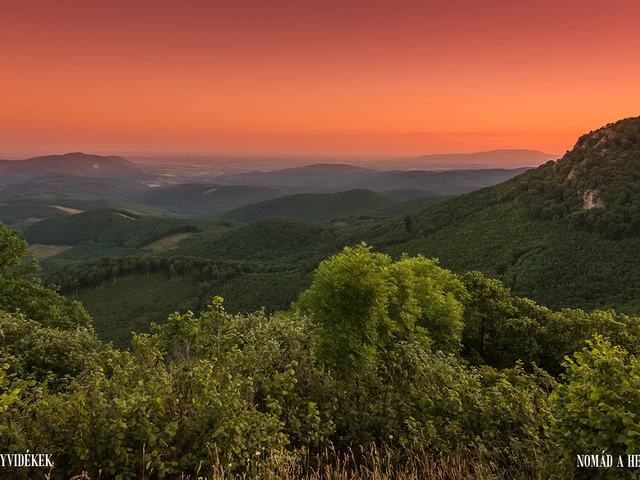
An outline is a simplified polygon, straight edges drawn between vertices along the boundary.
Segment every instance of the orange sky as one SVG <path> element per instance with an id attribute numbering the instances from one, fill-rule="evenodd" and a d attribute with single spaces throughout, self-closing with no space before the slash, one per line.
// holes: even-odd
<path id="1" fill-rule="evenodd" d="M 162 153 L 219 154 L 307 154 L 420 155 L 432 153 L 460 153 L 503 148 L 526 148 L 561 154 L 572 147 L 579 135 L 622 118 L 640 115 L 640 28 L 639 0 L 517 2 L 500 0 L 409 1 L 297 0 L 172 1 L 100 0 L 1 0 L 0 23 L 0 159 L 73 151 L 104 154 Z"/>

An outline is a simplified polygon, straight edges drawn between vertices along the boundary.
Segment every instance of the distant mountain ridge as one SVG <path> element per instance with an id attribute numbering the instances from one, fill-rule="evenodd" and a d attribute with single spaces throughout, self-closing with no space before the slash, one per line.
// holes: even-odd
<path id="1" fill-rule="evenodd" d="M 509 168 L 536 167 L 547 161 L 558 158 L 557 155 L 546 153 L 539 151 L 524 149 L 502 149 L 482 152 L 445 154 L 433 154 L 414 157 L 403 162 L 405 167 L 411 164 L 408 160 L 415 162 L 423 169 L 428 166 L 432 168 L 438 167 L 448 169 L 453 165 L 457 165 L 457 169 L 478 168 Z"/>
<path id="2" fill-rule="evenodd" d="M 343 163 L 322 163 L 265 172 L 259 171 L 237 174 L 222 174 L 165 165 L 156 167 L 134 163 L 118 156 L 100 156 L 77 152 L 60 155 L 51 155 L 22 160 L 0 160 L 0 221 L 14 224 L 36 221 L 60 214 L 50 206 L 57 205 L 83 210 L 99 207 L 122 208 L 126 202 L 136 211 L 163 215 L 200 216 L 215 215 L 250 204 L 296 194 L 338 193 L 353 190 L 367 190 L 378 193 L 392 190 L 421 192 L 415 196 L 457 195 L 501 182 L 522 172 L 527 169 L 495 169 L 434 171 L 416 170 L 407 171 L 399 170 L 384 171 Z M 366 214 L 364 206 L 341 209 L 334 206 L 329 209 L 339 216 Z M 307 213 L 297 211 L 296 218 L 326 218 L 325 212 Z M 372 202 L 370 211 L 392 207 L 378 199 Z M 420 201 L 412 204 L 411 210 L 432 203 Z M 323 202 L 331 202 L 327 197 Z"/>
<path id="3" fill-rule="evenodd" d="M 223 174 L 200 176 L 194 174 L 193 180 L 199 183 L 214 183 L 224 185 L 242 185 L 281 188 L 283 194 L 308 193 L 326 193 L 356 189 L 366 189 L 378 191 L 413 188 L 436 191 L 444 194 L 463 193 L 499 182 L 525 171 L 529 167 L 514 169 L 480 169 L 466 170 L 462 169 L 430 170 L 381 170 L 343 163 L 321 163 L 269 171 L 257 171 L 235 174 Z M 131 162 L 123 157 L 93 155 L 77 152 L 60 155 L 52 155 L 20 160 L 0 160 L 0 186 L 23 183 L 49 176 L 103 179 L 114 179 L 158 185 L 167 185 L 175 182 L 165 169 L 162 174 L 155 173 L 152 166 Z M 455 192 L 450 189 L 452 184 L 456 185 Z M 453 157 L 444 155 L 437 158 Z"/>
<path id="4" fill-rule="evenodd" d="M 239 156 L 235 157 L 223 156 L 127 156 L 136 163 L 152 165 L 165 164 L 186 165 L 206 167 L 228 168 L 229 172 L 270 171 L 299 167 L 303 165 L 344 163 L 363 168 L 388 170 L 393 169 L 444 170 L 490 168 L 518 168 L 523 167 L 534 168 L 548 161 L 557 159 L 561 155 L 526 149 L 499 149 L 483 152 L 442 154 L 430 154 L 418 156 L 401 156 L 365 157 L 353 156 L 343 157 L 321 156 Z M 244 166 L 238 169 L 239 162 Z"/>
<path id="5" fill-rule="evenodd" d="M 53 155 L 38 157 L 22 160 L 0 160 L 0 185 L 4 185 L 23 182 L 49 175 L 89 177 L 90 178 L 115 178 L 141 181 L 152 180 L 157 177 L 144 172 L 133 163 L 119 156 L 109 156 L 91 155 L 78 152 L 61 155 Z"/>
<path id="6" fill-rule="evenodd" d="M 420 189 L 443 195 L 464 193 L 501 182 L 526 171 L 529 168 L 430 171 L 418 170 L 403 171 L 399 170 L 383 171 L 363 168 L 345 164 L 319 164 L 264 172 L 260 171 L 220 176 L 216 179 L 216 183 L 231 185 L 253 185 L 268 186 L 279 189 L 290 194 L 301 193 L 330 193 L 358 189 L 366 189 L 378 192 L 396 189 Z"/>

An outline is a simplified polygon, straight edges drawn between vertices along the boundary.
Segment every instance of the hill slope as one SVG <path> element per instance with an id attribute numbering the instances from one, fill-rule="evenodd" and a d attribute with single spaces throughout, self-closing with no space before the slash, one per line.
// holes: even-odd
<path id="1" fill-rule="evenodd" d="M 482 189 L 439 204 L 404 219 L 392 220 L 351 232 L 350 242 L 365 240 L 380 250 L 398 255 L 403 252 L 440 258 L 442 266 L 461 272 L 477 268 L 489 276 L 501 278 L 517 295 L 529 297 L 550 307 L 597 308 L 616 308 L 626 313 L 640 313 L 640 237 L 640 118 L 629 118 L 581 136 L 574 148 L 558 161 L 548 163 L 493 187 Z"/>
<path id="2" fill-rule="evenodd" d="M 274 188 L 255 186 L 206 184 L 181 184 L 176 186 L 153 188 L 138 198 L 139 200 L 149 205 L 160 207 L 173 212 L 188 215 L 213 215 L 228 211 L 246 205 L 279 197 L 284 194 Z"/>
<path id="3" fill-rule="evenodd" d="M 143 181 L 155 179 L 155 175 L 142 172 L 135 164 L 121 157 L 92 155 L 77 152 L 60 155 L 53 155 L 20 160 L 0 160 L 0 185 L 19 183 L 51 174 L 66 176 L 77 176 L 93 178 L 114 178 Z"/>
<path id="4" fill-rule="evenodd" d="M 124 179 L 106 178 L 99 179 L 68 175 L 47 174 L 41 177 L 18 183 L 11 184 L 0 187 L 0 201 L 32 201 L 73 200 L 82 201 L 100 199 L 125 199 L 150 189 L 149 187 L 141 183 Z"/>
<path id="5" fill-rule="evenodd" d="M 163 238 L 180 233 L 194 233 L 203 228 L 216 227 L 212 222 L 192 219 L 162 218 L 135 215 L 125 211 L 98 209 L 75 214 L 46 219 L 24 228 L 22 237 L 31 244 L 75 246 L 63 254 L 61 258 L 72 259 L 84 259 L 97 258 L 108 255 L 123 255 L 135 252 Z"/>
<path id="6" fill-rule="evenodd" d="M 302 194 L 292 195 L 244 206 L 221 215 L 221 218 L 247 223 L 260 219 L 282 217 L 294 218 L 314 222 L 321 222 L 330 220 L 334 218 L 356 215 L 365 215 L 377 210 L 387 207 L 399 202 L 385 195 L 367 190 L 359 189 L 330 194 Z"/>

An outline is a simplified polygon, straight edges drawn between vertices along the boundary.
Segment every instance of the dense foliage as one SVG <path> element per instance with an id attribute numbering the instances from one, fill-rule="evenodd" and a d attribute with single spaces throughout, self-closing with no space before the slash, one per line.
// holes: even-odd
<path id="1" fill-rule="evenodd" d="M 640 443 L 640 364 L 635 357 L 627 358 L 628 352 L 597 336 L 589 345 L 573 355 L 574 359 L 567 357 L 563 365 L 566 369 L 565 380 L 551 396 L 555 420 L 553 424 L 564 467 L 569 471 L 574 471 L 579 464 L 576 460 L 577 455 L 612 455 L 616 469 L 605 469 L 587 472 L 581 471 L 579 477 L 592 478 L 638 478 L 635 472 L 618 468 L 619 459 L 625 467 L 629 465 L 625 455 L 637 454 Z"/>
<path id="2" fill-rule="evenodd" d="M 619 314 L 612 310 L 587 313 L 581 310 L 563 309 L 559 311 L 553 311 L 525 298 L 513 297 L 500 281 L 486 278 L 474 270 L 461 277 L 468 293 L 465 304 L 463 340 L 463 356 L 475 364 L 488 364 L 498 368 L 512 367 L 519 359 L 528 364 L 535 364 L 557 377 L 562 371 L 561 364 L 566 354 L 581 349 L 586 341 L 598 334 L 606 336 L 635 355 L 640 355 L 638 339 L 640 334 L 640 318 Z"/>
<path id="3" fill-rule="evenodd" d="M 640 319 L 620 313 L 640 313 L 637 204 L 640 119 L 627 119 L 581 137 L 574 149 L 563 157 L 497 186 L 383 221 L 353 218 L 322 225 L 291 219 L 269 219 L 238 227 L 209 220 L 154 219 L 111 210 L 67 215 L 34 224 L 26 234 L 43 243 L 75 244 L 73 249 L 46 263 L 45 284 L 59 284 L 69 297 L 86 298 L 96 311 L 109 310 L 115 322 L 96 325 L 102 339 L 117 331 L 118 347 L 127 348 L 131 330 L 136 330 L 128 352 L 99 341 L 83 306 L 65 300 L 34 277 L 37 267 L 17 233 L 0 226 L 0 440 L 9 453 L 48 452 L 56 459 L 50 478 L 68 478 L 85 470 L 93 478 L 145 478 L 262 476 L 294 466 L 298 477 L 341 467 L 343 475 L 361 475 L 371 460 L 392 479 L 398 464 L 415 465 L 415 451 L 426 464 L 446 465 L 433 476 L 458 469 L 466 476 L 508 478 L 635 477 L 633 468 L 587 469 L 575 461 L 581 455 L 621 456 L 638 452 Z M 165 251 L 142 250 L 155 241 L 177 233 L 192 234 Z M 15 469 L 15 479 L 43 476 L 38 469 Z M 141 324 L 122 318 L 124 309 Z M 115 293 L 123 310 L 111 305 Z"/>
<path id="4" fill-rule="evenodd" d="M 294 464 L 299 476 L 339 465 L 330 463 L 351 455 L 354 464 L 341 466 L 345 473 L 382 457 L 412 466 L 415 452 L 468 472 L 497 472 L 503 478 L 564 478 L 594 471 L 575 470 L 574 456 L 595 451 L 633 452 L 638 432 L 635 406 L 639 390 L 636 360 L 625 361 L 626 352 L 600 339 L 565 363 L 566 376 L 553 378 L 534 362 L 558 373 L 562 356 L 581 349 L 585 339 L 602 332 L 632 352 L 638 351 L 637 320 L 610 312 L 553 311 L 513 296 L 502 284 L 473 271 L 460 278 L 424 257 L 403 257 L 396 261 L 361 244 L 320 263 L 313 283 L 290 310 L 271 315 L 261 313 L 228 315 L 219 296 L 201 313 L 176 313 L 148 333 L 134 336 L 135 353 L 118 351 L 98 341 L 79 305 L 71 306 L 30 276 L 36 265 L 28 260 L 26 246 L 14 233 L 0 226 L 3 306 L 0 313 L 0 440 L 9 453 L 46 452 L 56 460 L 50 478 L 68 478 L 85 470 L 91 478 L 174 478 L 180 475 L 202 476 L 246 474 L 257 477 Z M 44 474 L 35 467 L 12 469 L 13 478 L 32 478 Z M 51 324 L 52 304 L 52 297 L 65 321 Z M 380 469 L 396 468 L 390 463 Z"/>
<path id="5" fill-rule="evenodd" d="M 357 370 L 374 368 L 381 362 L 380 353 L 390 350 L 396 342 L 409 342 L 451 353 L 459 351 L 462 328 L 462 306 L 459 299 L 464 296 L 464 289 L 458 280 L 449 273 L 437 267 L 433 262 L 422 257 L 414 258 L 405 257 L 394 264 L 388 255 L 370 253 L 370 248 L 363 244 L 354 249 L 345 248 L 343 253 L 321 263 L 316 272 L 314 283 L 300 298 L 296 306 L 302 313 L 312 316 L 319 329 L 318 354 L 328 366 L 346 376 L 353 375 Z"/>

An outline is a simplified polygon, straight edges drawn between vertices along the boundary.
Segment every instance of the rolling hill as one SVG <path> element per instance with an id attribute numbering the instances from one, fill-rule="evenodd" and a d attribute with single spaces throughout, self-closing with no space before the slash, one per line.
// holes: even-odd
<path id="1" fill-rule="evenodd" d="M 131 199 L 142 194 L 149 189 L 148 182 L 158 182 L 158 175 L 142 171 L 138 166 L 121 157 L 113 156 L 107 157 L 77 153 L 63 154 L 14 161 L 0 160 L 0 222 L 23 229 L 33 222 L 66 214 L 63 209 L 84 210 L 100 208 L 129 208 L 135 212 L 160 216 L 172 215 L 162 209 L 133 203 Z"/>
<path id="2" fill-rule="evenodd" d="M 582 136 L 571 151 L 556 162 L 552 161 L 493 187 L 481 189 L 439 204 L 403 219 L 388 220 L 350 233 L 351 244 L 364 239 L 379 250 L 399 255 L 403 252 L 439 258 L 442 266 L 460 273 L 477 268 L 492 277 L 500 278 L 517 295 L 529 297 L 552 308 L 568 307 L 590 309 L 615 308 L 625 313 L 640 313 L 640 224 L 640 118 L 630 118 L 611 124 Z"/>
<path id="3" fill-rule="evenodd" d="M 378 192 L 396 189 L 417 189 L 424 190 L 440 195 L 456 195 L 498 183 L 524 172 L 528 168 L 430 171 L 419 170 L 403 171 L 381 171 L 344 164 L 318 164 L 303 167 L 291 168 L 266 172 L 252 172 L 230 175 L 222 175 L 215 181 L 220 184 L 251 185 L 269 186 L 290 194 L 301 193 L 327 193 L 357 189 L 366 189 Z"/>
<path id="4" fill-rule="evenodd" d="M 63 176 L 75 176 L 91 178 L 112 178 L 125 179 L 145 182 L 155 180 L 158 176 L 144 172 L 135 164 L 119 156 L 107 156 L 91 155 L 77 152 L 60 155 L 54 155 L 38 157 L 22 160 L 0 160 L 0 186 L 23 182 L 51 174 Z"/>
<path id="5" fill-rule="evenodd" d="M 65 215 L 40 221 L 25 228 L 21 236 L 30 244 L 75 246 L 63 254 L 61 258 L 72 259 L 83 259 L 97 258 L 108 255 L 122 255 L 134 253 L 163 238 L 180 233 L 193 233 L 208 228 L 229 228 L 221 226 L 221 222 L 216 223 L 211 221 L 173 218 L 161 218 L 135 215 L 130 212 L 105 209 L 98 209 L 71 215 Z"/>
<path id="6" fill-rule="evenodd" d="M 372 212 L 400 202 L 382 194 L 362 189 L 348 191 L 330 194 L 302 194 L 292 195 L 244 206 L 222 214 L 220 218 L 232 220 L 245 223 L 249 223 L 261 219 L 282 217 L 293 218 L 313 222 L 323 222 L 339 217 L 370 214 Z"/>
<path id="7" fill-rule="evenodd" d="M 6 185 L 0 188 L 0 201 L 37 201 L 78 200 L 83 201 L 101 199 L 126 199 L 150 189 L 144 184 L 124 179 L 112 178 L 93 178 L 68 175 L 49 174 L 23 182 Z"/>
<path id="8" fill-rule="evenodd" d="M 283 193 L 274 188 L 258 186 L 230 185 L 206 184 L 196 183 L 154 188 L 137 198 L 138 200 L 146 204 L 162 208 L 179 214 L 195 216 L 214 215 L 249 204 L 264 201 L 283 196 Z"/>

